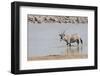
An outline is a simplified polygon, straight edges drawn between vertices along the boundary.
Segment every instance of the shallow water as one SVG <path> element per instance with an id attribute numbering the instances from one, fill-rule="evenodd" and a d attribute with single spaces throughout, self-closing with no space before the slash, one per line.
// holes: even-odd
<path id="1" fill-rule="evenodd" d="M 66 51 L 66 53 L 70 53 L 68 52 L 73 53 L 78 52 L 84 54 L 84 53 L 87 54 L 88 50 L 88 46 L 87 48 L 88 42 L 87 44 L 88 38 L 88 24 L 47 24 L 49 23 L 43 24 L 35 24 L 29 23 L 27 27 L 28 27 L 27 38 L 27 44 L 28 42 L 27 49 L 28 47 L 27 51 L 28 49 L 27 53 L 28 51 L 28 57 L 37 56 L 53 55 L 63 55 Z M 78 33 L 82 39 L 83 41 L 83 45 L 80 44 L 78 47 L 75 43 L 71 44 L 74 45 L 70 47 L 66 45 L 67 44 L 63 41 L 60 41 L 59 33 L 64 32 L 62 31 L 67 31 L 64 33 L 69 34 L 73 34 Z"/>

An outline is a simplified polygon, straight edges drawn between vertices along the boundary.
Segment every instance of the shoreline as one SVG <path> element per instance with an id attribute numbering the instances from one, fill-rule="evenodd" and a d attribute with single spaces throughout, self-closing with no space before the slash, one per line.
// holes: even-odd
<path id="1" fill-rule="evenodd" d="M 64 55 L 53 55 L 41 56 L 36 56 L 29 58 L 26 59 L 29 61 L 35 60 L 33 61 L 42 60 L 58 60 L 71 59 L 84 59 L 88 58 L 88 55 L 86 54 L 72 54 L 74 55 L 70 54 L 66 55 L 68 54 Z"/>

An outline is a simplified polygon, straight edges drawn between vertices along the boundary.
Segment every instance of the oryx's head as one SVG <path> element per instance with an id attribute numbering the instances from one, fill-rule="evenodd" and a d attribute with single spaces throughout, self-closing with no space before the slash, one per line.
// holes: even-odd
<path id="1" fill-rule="evenodd" d="M 59 34 L 60 38 L 60 41 L 63 40 L 63 39 L 65 35 L 65 31 Z"/>

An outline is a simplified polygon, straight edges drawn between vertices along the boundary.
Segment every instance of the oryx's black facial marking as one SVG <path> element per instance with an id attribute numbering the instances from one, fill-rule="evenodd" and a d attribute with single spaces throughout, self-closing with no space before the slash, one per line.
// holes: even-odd
<path id="1" fill-rule="evenodd" d="M 63 39 L 65 35 L 66 34 L 59 34 L 61 40 L 62 39 Z"/>

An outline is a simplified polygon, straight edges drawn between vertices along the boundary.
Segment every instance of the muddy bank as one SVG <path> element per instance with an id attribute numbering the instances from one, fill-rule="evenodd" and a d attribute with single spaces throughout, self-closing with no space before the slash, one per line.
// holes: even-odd
<path id="1" fill-rule="evenodd" d="M 62 55 L 53 55 L 41 56 L 34 56 L 30 58 L 28 58 L 28 61 L 37 60 L 57 60 L 70 59 L 83 59 L 88 58 L 88 55 L 87 54 L 83 54 L 73 53 L 75 54 L 71 53 L 70 54 Z"/>

